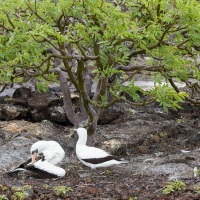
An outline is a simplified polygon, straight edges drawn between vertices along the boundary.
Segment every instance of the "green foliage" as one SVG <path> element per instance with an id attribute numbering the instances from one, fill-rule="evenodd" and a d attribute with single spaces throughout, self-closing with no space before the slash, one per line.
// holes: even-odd
<path id="1" fill-rule="evenodd" d="M 8 199 L 6 195 L 0 195 L 0 200 L 8 200 Z"/>
<path id="2" fill-rule="evenodd" d="M 18 191 L 16 192 L 12 195 L 13 200 L 24 200 L 28 195 L 29 194 L 23 191 Z"/>
<path id="3" fill-rule="evenodd" d="M 100 96 L 100 102 L 102 106 L 106 106 L 108 102 L 108 98 L 104 95 L 102 96 Z"/>
<path id="4" fill-rule="evenodd" d="M 122 70 L 118 70 L 111 67 L 107 67 L 102 71 L 99 70 L 95 71 L 97 74 L 97 75 L 102 77 L 103 78 L 109 77 L 113 75 L 123 75 L 123 71 Z"/>
<path id="5" fill-rule="evenodd" d="M 132 98 L 134 102 L 143 102 L 142 106 L 152 102 L 152 99 L 157 101 L 167 112 L 169 108 L 180 109 L 180 103 L 186 99 L 193 103 L 200 105 L 200 102 L 195 100 L 194 91 L 199 93 L 199 87 L 200 75 L 198 58 L 200 46 L 200 3 L 196 0 L 171 0 L 167 1 L 163 0 L 128 0 L 124 1 L 120 7 L 106 0 L 89 0 L 85 1 L 63 0 L 52 1 L 48 0 L 37 1 L 23 0 L 1 0 L 0 5 L 0 84 L 26 82 L 32 77 L 36 78 L 37 89 L 42 92 L 47 91 L 48 85 L 52 82 L 58 81 L 58 76 L 52 70 L 56 71 L 54 67 L 58 67 L 67 73 L 71 83 L 75 86 L 78 92 L 83 83 L 82 79 L 77 80 L 74 71 L 78 73 L 80 77 L 84 76 L 85 69 L 92 64 L 92 68 L 91 72 L 98 85 L 96 92 L 97 102 L 89 101 L 83 103 L 85 107 L 90 104 L 104 108 L 120 100 L 129 101 L 121 94 L 127 94 Z M 147 74 L 153 79 L 155 86 L 151 91 L 145 91 L 140 87 L 134 84 L 137 74 Z M 141 54 L 144 54 L 150 59 L 142 65 L 134 62 L 134 57 Z M 192 92 L 185 93 L 176 88 L 176 81 L 184 82 Z M 142 100 L 138 93 L 139 92 L 146 96 L 148 100 Z M 53 62 L 59 58 L 61 62 L 59 66 Z M 84 101 L 86 101 L 85 95 L 83 90 L 81 90 Z M 71 49 L 76 49 L 77 54 L 72 54 Z M 72 61 L 76 61 L 77 64 L 73 66 Z M 46 49 L 55 48 L 52 52 Z M 163 86 L 163 81 L 166 82 Z"/>
<path id="6" fill-rule="evenodd" d="M 27 191 L 27 190 L 31 190 L 32 192 L 32 187 L 28 185 L 24 185 L 23 187 L 16 187 L 14 186 L 12 187 L 4 185 L 0 185 L 0 190 L 1 194 L 3 195 L 0 195 L 0 200 L 6 200 L 8 199 L 6 195 L 6 193 L 9 197 L 11 194 L 11 199 L 14 200 L 20 200 L 27 199 L 27 198 L 29 195 Z M 8 191 L 12 193 L 9 195 L 8 195 Z M 4 196 L 2 193 L 5 193 Z"/>
<path id="7" fill-rule="evenodd" d="M 141 100 L 139 93 L 139 92 L 143 94 L 145 94 L 145 91 L 140 87 L 135 85 L 134 82 L 135 81 L 132 81 L 126 84 L 121 84 L 119 78 L 116 82 L 115 86 L 111 91 L 114 95 L 121 94 L 123 92 L 127 94 L 136 102 L 140 102 Z"/>
<path id="8" fill-rule="evenodd" d="M 8 200 L 7 196 L 4 194 L 3 193 L 7 191 L 9 188 L 5 185 L 0 185 L 0 194 L 1 192 L 0 196 L 0 200 Z"/>
<path id="9" fill-rule="evenodd" d="M 200 194 L 200 185 L 196 185 L 195 188 L 196 192 Z"/>
<path id="10" fill-rule="evenodd" d="M 127 200 L 137 200 L 139 198 L 135 197 L 131 197 Z"/>
<path id="11" fill-rule="evenodd" d="M 4 191 L 8 190 L 8 187 L 4 185 L 0 185 L 1 190 Z"/>
<path id="12" fill-rule="evenodd" d="M 107 169 L 106 171 L 105 169 L 105 173 L 107 176 L 110 175 L 111 171 Z"/>
<path id="13" fill-rule="evenodd" d="M 47 184 L 46 183 L 44 187 L 46 188 L 44 189 L 49 189 L 49 185 Z"/>
<path id="14" fill-rule="evenodd" d="M 176 110 L 181 108 L 182 107 L 178 104 L 184 101 L 183 100 L 189 95 L 185 92 L 181 92 L 177 93 L 174 89 L 168 86 L 168 84 L 159 85 L 161 84 L 157 85 L 150 91 L 150 93 L 151 95 L 156 97 L 156 101 L 160 103 L 160 106 L 162 106 L 164 110 L 164 111 L 168 112 L 168 108 L 170 108 L 170 107 Z"/>
<path id="15" fill-rule="evenodd" d="M 174 180 L 172 181 L 167 183 L 165 187 L 165 189 L 163 189 L 163 193 L 167 195 L 168 194 L 173 193 L 171 192 L 185 190 L 186 186 L 187 185 L 183 182 L 178 180 Z"/>
<path id="16" fill-rule="evenodd" d="M 14 194 L 13 192 L 12 199 L 15 200 L 22 200 L 26 199 L 29 195 L 27 191 L 25 190 L 32 190 L 32 187 L 28 185 L 24 185 L 24 186 L 19 188 L 17 187 L 12 187 Z"/>
<path id="17" fill-rule="evenodd" d="M 71 187 L 62 186 L 58 186 L 53 188 L 56 192 L 56 193 L 59 197 L 63 198 L 67 196 L 68 192 L 73 191 Z"/>
<path id="18" fill-rule="evenodd" d="M 181 116 L 180 118 L 176 119 L 176 122 L 179 123 L 185 123 L 185 119 Z"/>

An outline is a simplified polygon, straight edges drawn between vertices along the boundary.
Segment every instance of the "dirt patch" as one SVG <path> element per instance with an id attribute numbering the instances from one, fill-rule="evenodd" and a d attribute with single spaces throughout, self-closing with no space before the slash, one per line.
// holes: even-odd
<path id="1" fill-rule="evenodd" d="M 160 108 L 156 106 L 149 107 L 133 110 L 124 115 L 112 122 L 112 124 L 98 126 L 96 142 L 96 146 L 106 149 L 116 155 L 122 156 L 129 160 L 129 164 L 125 164 L 104 169 L 99 169 L 94 172 L 92 180 L 80 178 L 79 174 L 89 171 L 79 162 L 78 162 L 71 145 L 71 151 L 68 151 L 69 156 L 69 160 L 65 160 L 61 165 L 67 171 L 66 176 L 59 180 L 41 179 L 39 177 L 27 174 L 20 174 L 13 176 L 9 176 L 1 172 L 0 189 L 0 195 L 4 195 L 9 199 L 21 199 L 17 195 L 23 194 L 25 199 L 39 199 L 43 200 L 52 199 L 110 199 L 145 200 L 194 200 L 200 199 L 200 188 L 199 177 L 194 177 L 193 172 L 194 167 L 200 165 L 199 151 L 200 153 L 200 146 L 199 142 L 200 136 L 200 112 L 199 108 L 195 108 L 188 105 L 184 105 L 184 109 L 176 112 L 171 111 L 167 114 L 162 112 Z M 70 141 L 67 142 L 67 135 L 70 131 L 70 127 L 56 126 L 46 121 L 37 124 L 23 121 L 12 121 L 8 122 L 1 122 L 1 131 L 13 132 L 18 135 L 26 136 L 27 135 L 38 138 L 37 131 L 42 139 L 52 139 L 56 140 L 69 150 Z M 164 194 L 163 191 L 166 187 L 169 181 L 172 186 L 172 181 L 177 179 L 186 185 L 182 188 L 171 188 L 169 194 Z"/>
<path id="2" fill-rule="evenodd" d="M 168 195 L 163 194 L 163 190 L 166 184 L 167 176 L 150 176 L 139 174 L 134 174 L 125 171 L 121 168 L 110 169 L 110 171 L 100 170 L 94 173 L 92 180 L 83 179 L 79 177 L 78 173 L 84 173 L 79 164 L 75 166 L 70 166 L 70 169 L 67 174 L 63 179 L 54 181 L 46 179 L 47 180 L 42 179 L 23 177 L 18 176 L 18 178 L 10 177 L 5 177 L 1 179 L 1 187 L 0 185 L 1 194 L 5 194 L 10 199 L 15 194 L 17 190 L 13 188 L 13 185 L 20 187 L 25 186 L 30 186 L 31 191 L 26 199 L 95 199 L 126 199 L 133 200 L 131 199 L 144 200 L 169 200 L 180 199 L 191 200 L 200 199 L 200 195 L 197 191 L 200 186 L 197 179 L 185 179 L 183 180 L 187 185 L 184 191 L 175 191 Z M 64 188 L 60 193 L 56 191 L 55 187 L 62 188 L 63 186 L 68 188 L 66 194 L 64 194 Z"/>

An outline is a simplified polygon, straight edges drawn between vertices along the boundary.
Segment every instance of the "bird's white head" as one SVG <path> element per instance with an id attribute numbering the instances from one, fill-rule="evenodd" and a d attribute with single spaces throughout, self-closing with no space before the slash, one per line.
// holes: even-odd
<path id="1" fill-rule="evenodd" d="M 49 145 L 48 141 L 42 140 L 40 141 L 38 141 L 34 143 L 31 147 L 30 151 L 32 152 L 30 153 L 38 152 L 36 153 L 40 153 L 49 146 Z"/>
<path id="2" fill-rule="evenodd" d="M 78 138 L 79 136 L 78 143 L 81 144 L 85 145 L 87 141 L 87 130 L 84 128 L 78 128 L 77 130 Z"/>
<path id="3" fill-rule="evenodd" d="M 51 147 L 53 149 L 56 143 L 57 142 L 52 141 L 48 141 L 42 140 L 40 141 L 38 141 L 34 143 L 31 147 L 30 152 L 31 152 L 32 162 L 35 162 L 35 160 L 38 154 L 43 152 L 44 150 L 49 148 Z"/>

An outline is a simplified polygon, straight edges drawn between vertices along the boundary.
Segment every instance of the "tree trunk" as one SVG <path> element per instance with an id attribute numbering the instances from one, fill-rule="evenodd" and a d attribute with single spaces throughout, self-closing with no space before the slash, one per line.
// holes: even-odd
<path id="1" fill-rule="evenodd" d="M 88 127 L 87 132 L 88 130 L 88 136 L 87 145 L 90 146 L 94 146 L 95 142 L 96 130 L 97 126 L 97 122 L 98 118 Z"/>
<path id="2" fill-rule="evenodd" d="M 87 129 L 88 133 L 88 138 L 87 145 L 92 146 L 94 146 L 96 129 L 97 128 L 98 114 L 98 109 L 95 109 L 92 105 L 88 105 L 88 104 L 84 106 L 84 102 L 83 98 L 80 93 L 80 101 L 79 99 L 80 107 L 80 112 L 75 113 L 73 106 L 71 98 L 70 89 L 68 84 L 66 75 L 64 73 L 59 67 L 55 65 L 53 71 L 59 75 L 60 85 L 63 95 L 64 110 L 68 118 L 75 128 L 84 127 Z M 84 87 L 83 85 L 84 90 L 84 94 L 86 99 L 89 98 L 91 90 L 92 82 L 91 78 L 89 75 L 88 70 L 85 70 L 83 74 L 84 78 L 82 81 L 83 81 Z M 74 138 L 74 144 L 76 143 L 77 139 L 76 135 Z M 80 81 L 79 85 L 82 82 Z"/>

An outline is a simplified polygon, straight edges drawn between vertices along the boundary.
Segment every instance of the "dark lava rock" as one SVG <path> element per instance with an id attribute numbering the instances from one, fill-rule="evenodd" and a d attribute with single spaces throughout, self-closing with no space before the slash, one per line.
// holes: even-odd
<path id="1" fill-rule="evenodd" d="M 22 106 L 18 105 L 4 104 L 6 105 L 0 105 L 1 106 L 0 109 L 0 120 L 10 120 L 17 119 L 26 118 L 28 113 L 28 109 Z"/>
<path id="2" fill-rule="evenodd" d="M 48 108 L 48 111 L 47 111 L 51 119 L 52 120 L 56 123 L 59 124 L 63 124 L 72 125 L 70 121 L 68 119 L 64 111 L 63 107 L 62 107 L 58 105 L 56 106 L 52 106 Z"/>
<path id="3" fill-rule="evenodd" d="M 33 92 L 31 96 L 32 97 L 27 98 L 27 102 L 29 107 L 31 108 L 35 108 L 39 109 L 43 108 L 47 108 L 50 103 L 52 103 L 52 102 L 57 100 L 57 98 L 55 94 L 53 93 L 43 93 Z"/>
<path id="4" fill-rule="evenodd" d="M 41 122 L 41 121 L 49 118 L 48 116 L 48 112 L 47 114 L 46 109 L 42 108 L 35 108 L 31 110 L 30 111 L 30 120 L 34 122 Z"/>
<path id="5" fill-rule="evenodd" d="M 17 88 L 14 92 L 12 97 L 15 98 L 26 98 L 30 96 L 31 94 L 31 90 L 30 89 L 25 87 L 20 87 L 22 88 Z"/>
<path id="6" fill-rule="evenodd" d="M 104 111 L 103 112 L 99 117 L 98 123 L 99 125 L 108 124 L 119 118 L 127 112 L 127 110 L 131 108 L 132 107 L 128 105 L 123 103 L 117 103 L 106 110 Z"/>
<path id="7" fill-rule="evenodd" d="M 58 92 L 53 92 L 41 93 L 34 91 L 32 91 L 28 88 L 22 87 L 16 89 L 11 97 L 5 98 L 7 97 L 0 97 L 0 120 L 4 120 L 25 119 L 30 120 L 34 122 L 40 122 L 43 120 L 50 120 L 58 124 L 67 125 L 72 125 L 68 119 L 64 111 L 63 107 L 63 98 L 62 93 Z M 115 120 L 125 113 L 127 109 L 127 105 L 123 104 L 117 104 L 112 106 L 101 114 L 98 121 L 98 124 L 106 124 L 111 122 Z M 76 113 L 79 111 L 79 99 L 78 95 L 73 95 L 71 96 L 72 102 Z"/>

